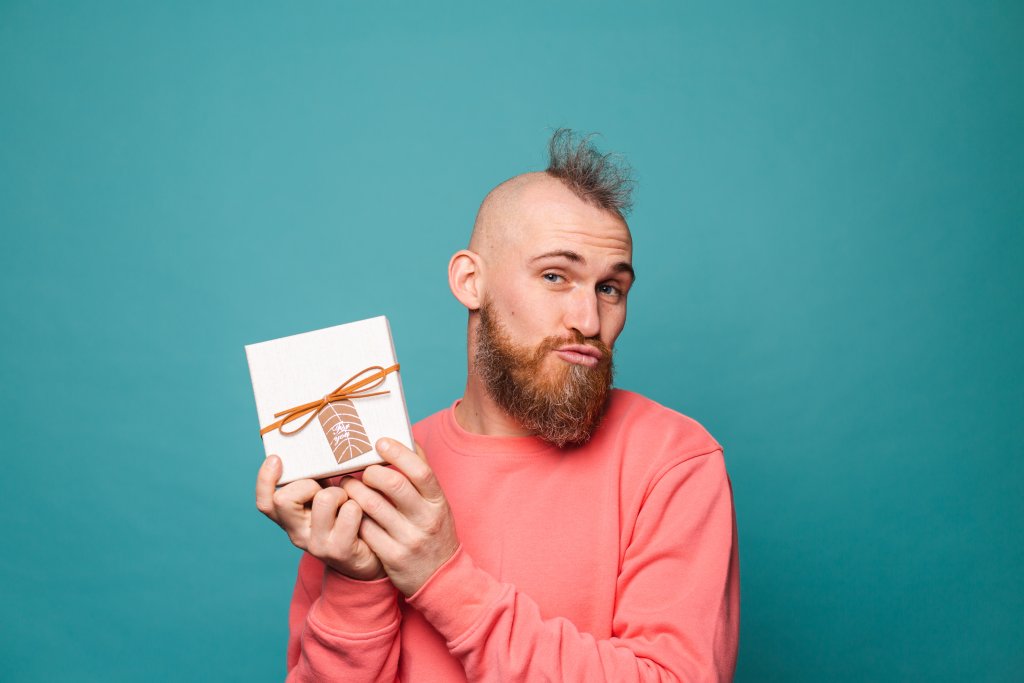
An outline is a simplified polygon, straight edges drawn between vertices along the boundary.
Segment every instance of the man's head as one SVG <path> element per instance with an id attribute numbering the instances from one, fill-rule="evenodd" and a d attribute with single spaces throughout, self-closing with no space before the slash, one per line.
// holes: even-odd
<path id="1" fill-rule="evenodd" d="M 628 209 L 632 180 L 610 155 L 600 155 L 586 139 L 577 139 L 570 131 L 559 130 L 550 141 L 551 161 L 547 171 L 523 174 L 501 184 L 489 193 L 479 210 L 468 250 L 459 251 L 451 260 L 449 274 L 453 294 L 470 310 L 470 382 L 479 381 L 493 400 L 526 429 L 558 445 L 575 445 L 587 441 L 600 419 L 610 389 L 612 373 L 611 350 L 625 323 L 627 293 L 633 282 L 631 235 L 622 214 Z"/>

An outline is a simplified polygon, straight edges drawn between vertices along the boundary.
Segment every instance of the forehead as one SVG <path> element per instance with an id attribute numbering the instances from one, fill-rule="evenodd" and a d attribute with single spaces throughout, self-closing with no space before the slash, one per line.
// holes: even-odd
<path id="1" fill-rule="evenodd" d="M 588 204 L 573 193 L 558 180 L 536 184 L 524 190 L 518 203 L 517 238 L 512 246 L 521 256 L 529 257 L 554 250 L 567 248 L 587 252 L 594 257 L 629 261 L 632 254 L 632 244 L 630 232 L 624 221 L 613 212 Z"/>

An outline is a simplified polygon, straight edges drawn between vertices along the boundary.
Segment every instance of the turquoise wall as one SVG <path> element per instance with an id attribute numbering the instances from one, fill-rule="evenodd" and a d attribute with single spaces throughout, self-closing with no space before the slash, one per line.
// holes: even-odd
<path id="1" fill-rule="evenodd" d="M 743 612 L 738 681 L 1020 681 L 1024 562 L 1024 315 L 1024 7 L 1016 2 L 710 3 L 423 3 L 56 3 L 0 2 L 0 279 L 3 315 L 0 410 L 3 449 L 0 661 L 4 680 L 277 680 L 283 675 L 286 611 L 298 552 L 253 508 L 253 476 L 263 456 L 242 345 L 383 313 L 391 318 L 413 418 L 423 417 L 458 397 L 464 377 L 464 313 L 446 290 L 446 258 L 465 243 L 476 207 L 488 188 L 518 172 L 543 167 L 545 139 L 557 125 L 603 133 L 602 146 L 628 155 L 640 179 L 633 225 L 639 279 L 620 346 L 618 382 L 696 417 L 725 445 L 740 530 Z"/>

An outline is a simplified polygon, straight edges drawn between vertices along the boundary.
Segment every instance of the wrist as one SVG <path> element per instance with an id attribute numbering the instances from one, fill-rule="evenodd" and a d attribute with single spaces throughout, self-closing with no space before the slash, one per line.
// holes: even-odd
<path id="1" fill-rule="evenodd" d="M 329 562 L 325 562 L 326 571 L 338 576 L 354 581 L 367 582 L 375 581 L 386 578 L 388 576 L 381 567 L 375 569 L 356 570 L 354 571 L 349 568 L 338 567 Z"/>
<path id="2" fill-rule="evenodd" d="M 426 567 L 421 566 L 405 572 L 396 572 L 390 575 L 393 583 L 407 599 L 419 591 L 443 566 L 449 562 L 461 546 L 457 541 Z"/>
<path id="3" fill-rule="evenodd" d="M 387 578 L 376 580 L 357 580 L 328 567 L 324 572 L 320 596 L 311 609 L 311 615 L 315 615 L 316 620 L 340 631 L 368 633 L 397 624 L 400 615 L 397 598 L 398 592 Z"/>

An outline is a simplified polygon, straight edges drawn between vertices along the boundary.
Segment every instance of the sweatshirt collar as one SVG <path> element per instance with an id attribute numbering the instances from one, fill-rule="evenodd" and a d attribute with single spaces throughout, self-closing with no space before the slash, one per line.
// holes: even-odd
<path id="1" fill-rule="evenodd" d="M 547 453 L 555 453 L 559 451 L 555 446 L 536 436 L 492 436 L 473 433 L 466 430 L 459 424 L 455 416 L 455 408 L 463 400 L 459 398 L 443 413 L 441 427 L 442 437 L 449 448 L 464 455 L 489 457 L 500 456 L 518 457 L 539 455 Z"/>

